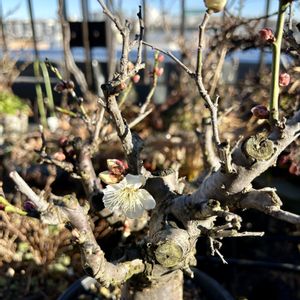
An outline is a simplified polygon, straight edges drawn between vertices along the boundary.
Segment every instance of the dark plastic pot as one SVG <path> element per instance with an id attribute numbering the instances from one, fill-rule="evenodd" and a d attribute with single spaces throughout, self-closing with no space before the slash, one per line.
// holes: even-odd
<path id="1" fill-rule="evenodd" d="M 59 296 L 58 300 L 76 300 L 81 295 L 87 295 L 91 294 L 90 289 L 93 284 L 95 285 L 99 285 L 99 283 L 93 278 L 88 276 L 84 276 L 75 281 L 71 286 L 64 291 L 64 293 Z"/>

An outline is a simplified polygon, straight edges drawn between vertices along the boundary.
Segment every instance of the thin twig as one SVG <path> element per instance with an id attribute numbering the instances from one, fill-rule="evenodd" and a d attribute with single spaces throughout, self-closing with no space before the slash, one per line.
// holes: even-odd
<path id="1" fill-rule="evenodd" d="M 275 40 L 272 45 L 272 54 L 273 52 L 272 61 L 272 75 L 270 97 L 270 123 L 275 126 L 279 121 L 279 91 L 280 93 L 279 84 L 280 62 L 281 48 L 283 33 L 284 24 L 285 16 L 285 12 L 288 7 L 289 3 L 283 0 L 280 0 L 279 3 L 277 23 L 276 29 Z"/>
<path id="2" fill-rule="evenodd" d="M 64 161 L 61 161 L 53 158 L 47 155 L 46 156 L 42 156 L 42 163 L 44 163 L 48 164 L 53 165 L 60 168 L 61 169 L 69 173 L 74 178 L 82 178 L 77 174 L 73 173 L 74 171 L 74 167 L 72 163 Z"/>
<path id="3" fill-rule="evenodd" d="M 264 235 L 264 232 L 238 232 L 235 230 L 227 230 L 219 232 L 214 235 L 214 238 L 222 238 L 227 237 L 225 238 L 234 237 L 260 237 Z"/>
<path id="4" fill-rule="evenodd" d="M 181 61 L 175 56 L 172 52 L 164 50 L 158 47 L 154 46 L 149 43 L 145 41 L 143 41 L 143 44 L 149 47 L 162 53 L 163 53 L 169 57 L 175 62 L 185 71 L 191 76 L 193 77 L 195 74 Z"/>
<path id="5" fill-rule="evenodd" d="M 103 0 L 97 0 L 98 2 L 101 6 L 103 10 L 103 13 L 107 15 L 116 26 L 119 31 L 123 36 L 124 34 L 124 29 L 121 23 L 119 18 L 114 15 L 113 14 L 108 8 Z"/>
<path id="6" fill-rule="evenodd" d="M 216 154 L 215 150 L 213 146 L 213 134 L 211 120 L 210 118 L 204 118 L 202 119 L 201 132 L 197 129 L 196 134 L 199 140 L 202 151 L 203 158 L 206 169 L 216 169 L 218 168 L 220 164 L 220 160 L 218 156 Z"/>
<path id="7" fill-rule="evenodd" d="M 228 264 L 228 263 L 224 258 L 224 257 L 217 248 L 216 250 L 215 248 L 215 251 L 220 258 L 222 260 L 223 264 Z"/>
<path id="8" fill-rule="evenodd" d="M 82 72 L 77 66 L 75 62 L 71 51 L 69 41 L 70 43 L 70 30 L 69 25 L 65 19 L 64 17 L 63 10 L 63 4 L 64 0 L 59 0 L 59 10 L 58 8 L 59 19 L 62 27 L 63 39 L 63 45 L 64 49 L 66 66 L 67 66 L 68 70 L 69 71 L 73 74 L 82 92 L 85 96 L 85 98 L 90 99 L 92 96 L 90 92 L 88 90 L 88 85 Z"/>
<path id="9" fill-rule="evenodd" d="M 198 47 L 197 52 L 197 58 L 196 73 L 197 77 L 201 77 L 202 75 L 202 54 L 204 46 L 204 35 L 206 26 L 209 20 L 209 18 L 212 12 L 211 10 L 207 10 L 204 15 L 203 21 L 199 27 Z"/>
<path id="10" fill-rule="evenodd" d="M 204 16 L 203 21 L 199 27 L 199 35 L 198 48 L 197 63 L 195 75 L 195 79 L 197 86 L 199 92 L 202 97 L 207 105 L 210 112 L 213 130 L 213 138 L 218 150 L 220 144 L 221 144 L 219 136 L 218 127 L 218 106 L 217 104 L 218 96 L 214 104 L 206 89 L 203 82 L 202 73 L 202 54 L 204 47 L 204 35 L 206 26 L 208 21 L 211 14 L 211 10 L 207 10 Z"/>
<path id="11" fill-rule="evenodd" d="M 103 9 L 104 13 L 114 22 L 122 37 L 122 52 L 120 62 L 120 72 L 114 76 L 113 80 L 101 86 L 103 90 L 106 100 L 106 109 L 111 116 L 118 135 L 122 143 L 123 149 L 127 157 L 129 169 L 132 174 L 140 174 L 141 162 L 139 158 L 143 143 L 141 138 L 137 134 L 133 134 L 123 118 L 119 107 L 116 100 L 116 97 L 120 92 L 123 89 L 122 86 L 126 85 L 126 80 L 135 75 L 139 70 L 144 68 L 144 64 L 138 62 L 132 69 L 128 63 L 128 56 L 130 49 L 130 24 L 127 19 L 124 26 L 121 25 L 119 18 L 115 17 L 102 0 L 98 0 Z M 138 14 L 140 21 L 141 23 L 141 14 Z M 141 46 L 142 41 L 140 39 L 139 45 Z M 141 60 L 138 56 L 137 61 Z"/>
<path id="12" fill-rule="evenodd" d="M 127 98 L 129 94 L 132 89 L 133 85 L 132 81 L 130 81 L 128 85 L 125 90 L 124 90 L 120 96 L 120 99 L 118 99 L 119 103 L 119 105 L 120 109 L 121 109 L 127 99 Z"/>
<path id="13" fill-rule="evenodd" d="M 288 25 L 288 29 L 290 30 L 294 29 L 292 28 L 293 22 L 293 7 L 294 9 L 293 4 L 293 2 L 291 1 L 289 8 L 289 14 Z"/>
<path id="14" fill-rule="evenodd" d="M 144 29 L 144 22 L 142 17 L 142 13 L 141 4 L 139 7 L 139 11 L 137 15 L 139 19 L 139 25 L 140 29 L 139 38 L 137 57 L 136 64 L 141 64 L 142 60 L 143 41 Z"/>
<path id="15" fill-rule="evenodd" d="M 130 129 L 137 125 L 139 123 L 149 115 L 153 110 L 152 108 L 150 109 L 144 113 L 145 114 L 140 115 L 131 122 L 128 125 L 128 126 Z M 109 141 L 111 140 L 117 136 L 117 132 L 114 132 L 110 134 L 103 140 L 107 141 Z"/>
<path id="16" fill-rule="evenodd" d="M 49 205 L 43 198 L 38 196 L 27 184 L 22 178 L 16 171 L 14 171 L 9 174 L 10 178 L 14 181 L 18 188 L 21 193 L 27 196 L 28 199 L 32 201 L 35 206 L 37 211 L 42 212 L 43 212 L 47 210 Z"/>
<path id="17" fill-rule="evenodd" d="M 120 62 L 120 68 L 121 80 L 125 80 L 127 78 L 128 66 L 129 45 L 130 24 L 128 20 L 125 20 L 125 26 L 122 26 L 120 19 L 113 14 L 108 8 L 104 2 L 103 0 L 98 0 L 98 1 L 101 6 L 103 10 L 103 13 L 107 15 L 112 21 L 116 26 L 122 36 L 122 50 Z"/>
<path id="18" fill-rule="evenodd" d="M 98 109 L 96 123 L 94 133 L 93 140 L 92 144 L 96 144 L 99 139 L 100 130 L 101 130 L 103 123 L 104 116 L 105 110 L 106 109 L 102 107 Z"/>
<path id="19" fill-rule="evenodd" d="M 227 141 L 220 144 L 219 148 L 219 152 L 220 158 L 222 162 L 221 166 L 224 172 L 228 173 L 229 174 L 236 173 L 232 165 L 232 153 L 230 147 L 230 143 L 228 139 Z"/>
<path id="20" fill-rule="evenodd" d="M 226 44 L 222 47 L 221 51 L 217 66 L 215 71 L 211 86 L 209 93 L 211 96 L 214 95 L 217 85 L 219 81 L 223 65 L 224 65 L 226 55 L 227 51 L 227 46 Z"/>
<path id="21" fill-rule="evenodd" d="M 153 79 L 151 88 L 149 92 L 143 105 L 141 106 L 139 114 L 142 115 L 144 114 L 146 110 L 152 99 L 156 89 L 158 81 L 158 76 L 157 72 L 159 64 L 158 57 L 159 53 L 157 50 L 154 56 L 154 60 L 153 75 Z"/>

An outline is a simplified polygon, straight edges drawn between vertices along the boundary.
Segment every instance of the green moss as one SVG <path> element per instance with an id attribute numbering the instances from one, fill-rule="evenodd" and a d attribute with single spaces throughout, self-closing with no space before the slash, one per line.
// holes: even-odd
<path id="1" fill-rule="evenodd" d="M 19 112 L 22 112 L 26 114 L 29 114 L 31 110 L 29 106 L 17 96 L 11 93 L 4 91 L 0 91 L 0 115 L 2 114 L 6 114 L 13 115 Z"/>

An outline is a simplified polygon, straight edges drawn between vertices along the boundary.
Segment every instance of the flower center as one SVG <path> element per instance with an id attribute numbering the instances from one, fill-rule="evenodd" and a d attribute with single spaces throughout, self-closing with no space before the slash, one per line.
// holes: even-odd
<path id="1" fill-rule="evenodd" d="M 138 189 L 130 187 L 126 187 L 122 189 L 121 194 L 121 198 L 125 200 L 127 202 L 123 204 L 130 210 L 134 209 L 137 204 L 138 196 L 138 192 L 137 194 Z"/>

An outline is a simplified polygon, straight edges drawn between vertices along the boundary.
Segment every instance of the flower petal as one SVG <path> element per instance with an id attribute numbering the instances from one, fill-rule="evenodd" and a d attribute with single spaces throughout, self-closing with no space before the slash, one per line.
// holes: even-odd
<path id="1" fill-rule="evenodd" d="M 115 192 L 121 189 L 121 186 L 120 188 L 119 183 L 115 184 L 111 184 L 106 186 L 104 190 L 103 188 L 103 192 L 104 194 L 110 192 Z"/>
<path id="2" fill-rule="evenodd" d="M 113 185 L 110 185 L 103 189 L 103 202 L 104 206 L 112 211 L 114 211 L 120 208 L 120 203 L 121 205 L 120 198 L 120 190 L 115 190 L 115 186 L 114 188 Z"/>
<path id="3" fill-rule="evenodd" d="M 112 173 L 116 175 L 120 175 L 125 172 L 125 165 L 121 160 L 115 159 L 107 159 L 107 164 L 108 168 Z"/>
<path id="4" fill-rule="evenodd" d="M 99 172 L 99 176 L 102 181 L 107 184 L 113 184 L 117 183 L 122 180 L 122 175 L 116 176 L 118 175 L 111 174 L 110 171 L 104 171 L 100 173 Z"/>
<path id="5" fill-rule="evenodd" d="M 140 218 L 143 214 L 144 210 L 143 206 L 139 205 L 136 205 L 134 209 L 132 210 L 127 210 L 125 213 L 125 215 L 129 218 L 133 219 Z"/>
<path id="6" fill-rule="evenodd" d="M 127 184 L 127 182 L 126 178 L 123 178 L 120 182 L 113 184 L 108 185 L 108 186 L 105 188 L 112 187 L 112 189 L 116 191 L 116 190 L 120 190 L 124 188 L 126 188 Z"/>
<path id="7" fill-rule="evenodd" d="M 137 175 L 127 174 L 125 178 L 127 182 L 127 186 L 138 189 L 140 187 L 145 184 L 145 177 L 141 175 Z"/>
<path id="8" fill-rule="evenodd" d="M 156 205 L 155 199 L 152 196 L 148 191 L 144 189 L 140 189 L 139 192 L 141 193 L 141 197 L 140 200 L 146 210 L 148 210 L 153 209 Z"/>

